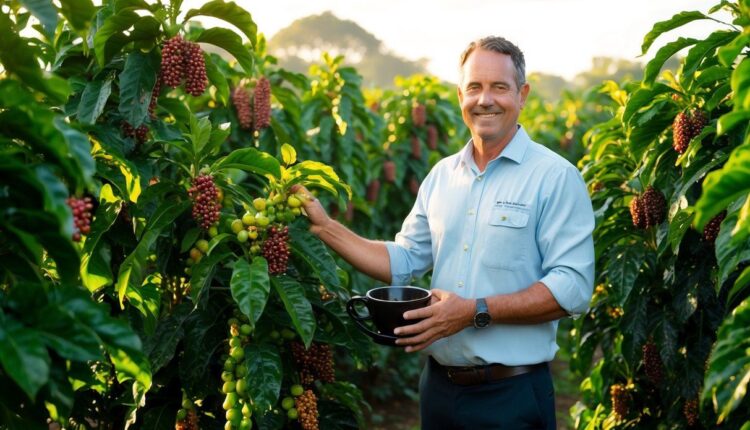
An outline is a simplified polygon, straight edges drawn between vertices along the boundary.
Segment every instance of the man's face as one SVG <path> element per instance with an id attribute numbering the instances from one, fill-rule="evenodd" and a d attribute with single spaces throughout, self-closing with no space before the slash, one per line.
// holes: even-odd
<path id="1" fill-rule="evenodd" d="M 518 90 L 515 79 L 515 70 L 511 56 L 479 48 L 471 53 L 462 67 L 462 79 L 459 85 L 458 94 L 464 122 L 469 128 L 475 140 L 479 138 L 488 143 L 504 144 L 510 141 L 515 132 L 518 118 L 520 111 L 524 104 L 529 90 L 529 84 L 525 84 Z"/>

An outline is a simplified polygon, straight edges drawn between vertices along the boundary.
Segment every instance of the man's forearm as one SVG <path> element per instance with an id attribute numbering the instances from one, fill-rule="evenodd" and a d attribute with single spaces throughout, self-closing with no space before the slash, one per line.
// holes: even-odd
<path id="1" fill-rule="evenodd" d="M 356 269 L 378 280 L 390 284 L 391 280 L 390 259 L 385 243 L 366 239 L 356 234 L 335 220 L 332 220 L 322 227 L 313 227 L 312 232 Z"/>
<path id="2" fill-rule="evenodd" d="M 569 315 L 561 307 L 547 287 L 542 282 L 536 282 L 528 288 L 517 293 L 496 295 L 486 298 L 490 314 L 494 323 L 511 324 L 537 324 L 559 319 Z"/>

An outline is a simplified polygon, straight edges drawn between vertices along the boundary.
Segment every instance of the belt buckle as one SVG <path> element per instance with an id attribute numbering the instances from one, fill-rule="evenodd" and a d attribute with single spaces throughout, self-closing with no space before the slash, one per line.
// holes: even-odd
<path id="1" fill-rule="evenodd" d="M 446 373 L 448 378 L 451 382 L 455 383 L 454 379 L 454 372 L 451 368 L 447 367 L 446 368 Z"/>

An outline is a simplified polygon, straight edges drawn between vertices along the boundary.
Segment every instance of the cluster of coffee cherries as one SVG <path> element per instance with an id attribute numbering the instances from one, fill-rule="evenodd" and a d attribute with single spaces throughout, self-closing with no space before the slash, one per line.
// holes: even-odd
<path id="1" fill-rule="evenodd" d="M 223 195 L 220 190 L 215 185 L 213 176 L 209 174 L 201 174 L 192 181 L 192 186 L 188 191 L 193 201 L 192 215 L 195 220 L 204 230 L 208 230 L 219 221 L 220 212 Z"/>
<path id="2" fill-rule="evenodd" d="M 303 430 L 316 430 L 319 428 L 318 419 L 317 398 L 315 394 L 312 390 L 305 390 L 302 385 L 297 384 L 290 386 L 290 396 L 284 397 L 281 403 L 282 407 L 287 413 L 287 417 L 291 420 L 298 420 Z"/>
<path id="3" fill-rule="evenodd" d="M 265 77 L 260 77 L 258 80 L 254 89 L 254 95 L 253 99 L 254 103 L 254 107 L 253 111 L 254 115 L 254 126 L 256 130 L 259 130 L 267 127 L 270 125 L 271 111 L 271 94 L 270 81 Z"/>
<path id="4" fill-rule="evenodd" d="M 223 404 L 226 419 L 225 430 L 248 430 L 252 428 L 252 401 L 248 392 L 248 368 L 245 362 L 244 346 L 248 344 L 253 330 L 245 316 L 236 311 L 235 317 L 228 319 L 230 336 L 227 343 L 223 370 L 221 377 L 223 382 L 222 391 L 225 396 Z"/>
<path id="5" fill-rule="evenodd" d="M 91 211 L 94 206 L 90 197 L 85 197 L 81 199 L 70 197 L 66 201 L 67 205 L 71 208 L 73 214 L 74 226 L 74 231 L 71 239 L 76 242 L 80 241 L 82 235 L 87 235 L 90 231 L 90 226 L 92 215 Z"/>
<path id="6" fill-rule="evenodd" d="M 233 90 L 231 99 L 235 108 L 240 128 L 248 130 L 252 128 L 253 118 L 253 111 L 250 102 L 251 102 L 248 90 L 241 86 L 238 86 Z"/>
<path id="7" fill-rule="evenodd" d="M 653 340 L 649 339 L 643 346 L 642 349 L 643 361 L 646 375 L 650 382 L 656 386 L 660 386 L 663 378 L 663 366 L 660 354 L 656 345 Z"/>
<path id="8" fill-rule="evenodd" d="M 319 380 L 323 382 L 330 383 L 335 382 L 333 351 L 329 344 L 317 343 L 311 344 L 309 349 L 305 349 L 304 345 L 299 342 L 291 342 L 291 348 L 294 359 L 300 371 L 300 378 L 303 384 L 307 386 L 312 385 L 315 380 Z"/>
<path id="9" fill-rule="evenodd" d="M 196 43 L 183 40 L 179 34 L 165 42 L 162 48 L 162 57 L 160 75 L 161 82 L 172 88 L 176 88 L 184 82 L 184 88 L 187 93 L 194 96 L 200 96 L 205 90 L 207 86 L 207 77 L 204 57 L 200 46 Z"/>
<path id="10" fill-rule="evenodd" d="M 623 420 L 629 415 L 632 399 L 632 395 L 634 388 L 632 384 L 613 384 L 610 388 L 610 393 L 613 411 L 618 420 Z"/>
<path id="11" fill-rule="evenodd" d="M 122 135 L 125 137 L 135 138 L 137 143 L 141 144 L 145 142 L 148 136 L 148 128 L 145 124 L 141 124 L 138 128 L 133 127 L 130 123 L 126 121 L 122 121 L 121 125 L 122 131 Z"/>
<path id="12" fill-rule="evenodd" d="M 231 230 L 236 236 L 238 241 L 243 244 L 247 243 L 252 255 L 263 255 L 268 261 L 270 274 L 281 274 L 286 272 L 289 254 L 288 239 L 288 228 L 285 226 L 301 214 L 302 199 L 294 194 L 275 193 L 267 198 L 260 197 L 255 199 L 241 218 L 233 220 L 231 224 Z"/>
<path id="13" fill-rule="evenodd" d="M 175 430 L 196 430 L 200 429 L 198 417 L 194 403 L 183 393 L 183 398 L 181 403 L 181 407 L 178 411 L 176 417 Z"/>
<path id="14" fill-rule="evenodd" d="M 416 103 L 412 106 L 411 115 L 412 122 L 415 127 L 421 127 L 425 126 L 426 122 L 426 106 L 420 103 Z"/>

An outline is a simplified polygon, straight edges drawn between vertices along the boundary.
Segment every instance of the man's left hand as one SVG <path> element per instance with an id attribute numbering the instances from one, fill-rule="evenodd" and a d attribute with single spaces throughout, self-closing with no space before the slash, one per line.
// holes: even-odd
<path id="1" fill-rule="evenodd" d="M 419 323 L 397 328 L 394 333 L 399 336 L 414 335 L 396 340 L 397 345 L 406 346 L 406 352 L 412 352 L 419 351 L 427 347 L 437 340 L 454 334 L 471 325 L 472 318 L 475 313 L 475 300 L 463 298 L 453 293 L 433 288 L 431 304 L 426 307 L 408 311 L 404 314 L 404 318 L 408 320 L 424 318 Z"/>

